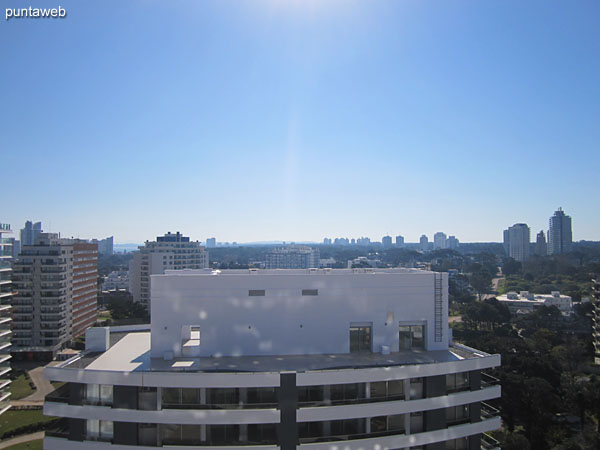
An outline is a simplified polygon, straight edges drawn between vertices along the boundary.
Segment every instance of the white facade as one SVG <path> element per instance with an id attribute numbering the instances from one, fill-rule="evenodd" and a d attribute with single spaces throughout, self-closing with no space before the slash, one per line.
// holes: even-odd
<path id="1" fill-rule="evenodd" d="M 411 269 L 367 269 L 341 270 L 285 270 L 171 271 L 152 277 L 152 357 L 163 358 L 167 352 L 182 357 L 183 328 L 196 325 L 200 330 L 198 356 L 286 355 L 330 353 L 335 354 L 349 353 L 348 326 L 352 323 L 371 324 L 373 336 L 372 350 L 379 353 L 384 345 L 392 351 L 399 351 L 398 328 L 400 324 L 425 324 L 427 351 L 448 348 L 447 305 L 447 275 Z M 434 303 L 431 299 L 436 276 L 442 288 L 437 331 Z M 323 327 L 323 317 L 327 317 L 327 326 Z"/>
<path id="2" fill-rule="evenodd" d="M 129 290 L 130 286 L 129 271 L 114 271 L 110 273 L 103 279 L 102 288 L 103 291 L 120 290 Z"/>

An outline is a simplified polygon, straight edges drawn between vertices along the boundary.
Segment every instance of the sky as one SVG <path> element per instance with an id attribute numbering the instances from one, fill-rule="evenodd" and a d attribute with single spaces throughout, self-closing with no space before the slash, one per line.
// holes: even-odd
<path id="1" fill-rule="evenodd" d="M 600 240 L 600 211 L 597 207 L 600 130 L 600 2 L 549 0 L 358 1 L 316 0 L 211 1 L 155 0 L 0 0 L 0 167 L 3 183 L 0 220 L 18 231 L 26 220 L 43 221 L 44 230 L 84 238 L 114 236 L 117 243 L 142 242 L 178 230 L 198 241 L 214 235 L 218 241 L 321 241 L 323 237 L 404 236 L 408 243 L 441 230 L 465 242 L 502 241 L 502 230 L 519 221 L 529 224 L 533 240 L 559 205 L 573 219 L 573 240 Z M 60 6 L 67 10 L 66 19 L 4 19 L 6 8 Z"/>

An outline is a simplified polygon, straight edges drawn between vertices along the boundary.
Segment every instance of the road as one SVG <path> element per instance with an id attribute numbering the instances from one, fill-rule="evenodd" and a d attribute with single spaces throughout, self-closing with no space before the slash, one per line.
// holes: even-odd
<path id="1" fill-rule="evenodd" d="M 0 442 L 0 449 L 4 449 L 17 444 L 45 438 L 43 430 L 42 432 L 38 432 L 30 434 L 22 435 L 6 440 Z"/>
<path id="2" fill-rule="evenodd" d="M 51 383 L 44 378 L 43 373 L 44 366 L 39 366 L 27 371 L 30 378 L 36 388 L 36 391 L 23 399 L 11 401 L 11 405 L 18 406 L 43 406 L 45 396 L 54 390 L 54 388 Z"/>

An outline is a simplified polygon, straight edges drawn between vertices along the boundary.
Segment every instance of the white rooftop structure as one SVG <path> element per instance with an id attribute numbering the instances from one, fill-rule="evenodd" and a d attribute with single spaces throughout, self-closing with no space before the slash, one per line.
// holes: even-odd
<path id="1" fill-rule="evenodd" d="M 520 291 L 519 293 L 515 292 L 510 292 L 503 295 L 497 296 L 497 300 L 507 305 L 512 313 L 519 311 L 524 312 L 532 312 L 536 307 L 545 306 L 556 306 L 563 314 L 568 315 L 572 313 L 573 309 L 572 297 L 563 295 L 558 291 L 552 291 L 551 294 L 534 294 L 527 291 Z"/>

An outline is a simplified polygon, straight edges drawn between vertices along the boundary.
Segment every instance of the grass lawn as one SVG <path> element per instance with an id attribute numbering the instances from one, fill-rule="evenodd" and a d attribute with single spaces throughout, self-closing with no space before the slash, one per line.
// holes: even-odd
<path id="1" fill-rule="evenodd" d="M 54 417 L 44 416 L 41 409 L 37 410 L 18 410 L 10 409 L 0 416 L 0 437 L 5 433 L 20 427 L 41 422 L 53 421 Z"/>
<path id="2" fill-rule="evenodd" d="M 23 443 L 17 444 L 14 445 L 6 448 L 6 450 L 42 450 L 43 448 L 43 440 L 41 439 L 37 439 L 39 440 L 35 440 Z"/>
<path id="3" fill-rule="evenodd" d="M 12 380 L 10 387 L 11 395 L 11 400 L 18 400 L 28 396 L 36 391 L 31 388 L 29 382 L 29 378 L 24 374 L 20 374 L 16 379 Z"/>

